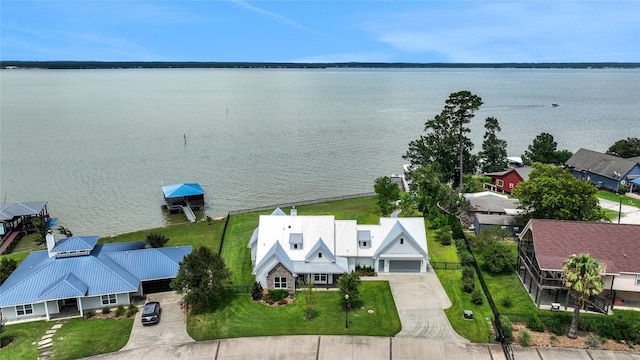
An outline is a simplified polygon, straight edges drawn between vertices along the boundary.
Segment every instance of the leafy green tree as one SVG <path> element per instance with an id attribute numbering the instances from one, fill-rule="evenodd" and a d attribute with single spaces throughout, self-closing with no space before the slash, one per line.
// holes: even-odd
<path id="1" fill-rule="evenodd" d="M 315 316 L 317 309 L 316 298 L 314 288 L 315 290 L 315 284 L 313 279 L 307 279 L 307 281 L 303 283 L 301 282 L 298 287 L 302 289 L 302 296 L 304 300 L 304 312 L 306 320 L 312 320 Z"/>
<path id="2" fill-rule="evenodd" d="M 415 194 L 408 192 L 400 192 L 400 198 L 399 209 L 401 210 L 400 217 L 413 217 L 418 216 L 417 202 Z"/>
<path id="3" fill-rule="evenodd" d="M 508 165 L 506 147 L 507 149 L 507 140 L 499 139 L 496 134 L 502 130 L 497 119 L 493 117 L 488 117 L 485 121 L 485 134 L 481 152 L 478 154 L 481 162 L 482 171 L 486 173 L 506 170 Z"/>
<path id="4" fill-rule="evenodd" d="M 356 271 L 352 271 L 342 275 L 338 278 L 337 283 L 338 288 L 341 299 L 344 300 L 346 294 L 349 294 L 348 306 L 358 301 L 360 296 L 360 288 L 361 282 L 360 275 Z"/>
<path id="5" fill-rule="evenodd" d="M 10 276 L 17 267 L 17 261 L 14 259 L 6 257 L 2 257 L 2 259 L 0 259 L 0 285 L 2 285 L 6 279 Z"/>
<path id="6" fill-rule="evenodd" d="M 522 156 L 523 162 L 528 165 L 531 165 L 536 162 L 539 162 L 543 164 L 551 164 L 560 165 L 565 163 L 573 154 L 567 150 L 557 150 L 557 143 L 551 134 L 544 132 L 536 136 L 536 137 Z"/>
<path id="7" fill-rule="evenodd" d="M 505 241 L 509 236 L 508 230 L 503 229 L 499 226 L 492 226 L 490 227 L 485 227 L 480 230 L 477 238 L 476 245 L 482 247 L 494 244 L 501 241 Z"/>
<path id="8" fill-rule="evenodd" d="M 471 131 L 467 126 L 473 117 L 475 112 L 482 104 L 482 99 L 468 91 L 459 91 L 450 95 L 442 112 L 426 122 L 424 130 L 426 134 L 409 143 L 409 149 L 402 157 L 413 165 L 418 166 L 432 165 L 437 164 L 446 181 L 458 182 L 461 189 L 463 172 L 474 173 L 478 161 L 471 153 L 474 144 L 466 135 Z"/>
<path id="9" fill-rule="evenodd" d="M 170 240 L 163 234 L 151 232 L 147 236 L 146 240 L 150 247 L 153 248 L 161 248 L 165 246 L 165 244 Z"/>
<path id="10" fill-rule="evenodd" d="M 524 210 L 523 218 L 527 220 L 531 218 L 546 219 L 590 221 L 609 220 L 599 205 L 596 195 L 597 189 L 587 182 L 576 178 L 569 172 L 559 167 L 553 167 L 539 163 L 535 163 L 528 180 L 521 183 L 514 189 L 513 195 L 519 199 L 519 208 Z"/>
<path id="11" fill-rule="evenodd" d="M 482 258 L 483 256 L 484 266 L 492 273 L 497 274 L 510 272 L 515 268 L 516 260 L 516 256 L 513 254 L 511 249 L 503 242 L 497 242 L 484 246 L 481 250 Z"/>
<path id="12" fill-rule="evenodd" d="M 445 183 L 442 175 L 436 166 L 420 166 L 409 174 L 412 180 L 412 187 L 411 192 L 416 194 L 416 201 L 418 210 L 426 214 L 431 207 L 435 207 L 438 203 L 446 199 L 449 195 L 449 186 Z"/>
<path id="13" fill-rule="evenodd" d="M 397 184 L 392 181 L 388 176 L 384 176 L 376 179 L 374 189 L 378 197 L 377 202 L 381 210 L 382 214 L 386 215 L 390 214 L 393 210 L 395 206 L 395 202 L 400 199 L 400 190 Z"/>
<path id="14" fill-rule="evenodd" d="M 616 141 L 607 151 L 606 153 L 624 158 L 628 158 L 640 156 L 640 138 L 635 137 L 633 138 L 629 137 L 629 138 Z"/>
<path id="15" fill-rule="evenodd" d="M 564 285 L 568 288 L 570 293 L 575 301 L 573 317 L 570 329 L 567 335 L 570 338 L 577 338 L 578 325 L 579 321 L 580 311 L 584 306 L 584 302 L 591 296 L 599 293 L 603 290 L 605 266 L 596 259 L 587 254 L 574 255 L 569 257 L 563 264 L 562 272 Z"/>
<path id="16" fill-rule="evenodd" d="M 34 217 L 31 221 L 35 229 L 35 236 L 33 239 L 34 243 L 39 246 L 46 243 L 46 236 L 50 228 L 48 224 L 40 217 Z"/>
<path id="17" fill-rule="evenodd" d="M 224 261 L 220 255 L 207 247 L 199 247 L 190 254 L 186 255 L 179 264 L 178 274 L 171 282 L 171 288 L 184 296 L 185 301 L 197 307 L 211 304 L 220 299 L 226 291 L 226 286 L 231 274 Z"/>

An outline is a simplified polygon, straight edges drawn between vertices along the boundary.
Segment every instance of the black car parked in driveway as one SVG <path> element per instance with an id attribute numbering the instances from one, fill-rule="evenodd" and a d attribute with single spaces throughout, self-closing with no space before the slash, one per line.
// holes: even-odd
<path id="1" fill-rule="evenodd" d="M 143 325 L 149 325 L 158 323 L 160 319 L 162 309 L 159 302 L 150 302 L 145 305 L 141 317 L 141 321 Z"/>

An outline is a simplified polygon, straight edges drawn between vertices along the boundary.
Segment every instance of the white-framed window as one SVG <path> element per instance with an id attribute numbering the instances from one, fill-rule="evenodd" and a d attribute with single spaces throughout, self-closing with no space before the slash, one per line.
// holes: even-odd
<path id="1" fill-rule="evenodd" d="M 496 181 L 496 185 L 499 187 L 503 187 L 504 185 L 504 181 L 499 179 L 497 180 Z"/>
<path id="2" fill-rule="evenodd" d="M 509 183 L 509 188 L 512 189 L 514 188 L 514 184 L 513 183 Z"/>
<path id="3" fill-rule="evenodd" d="M 33 314 L 33 309 L 32 304 L 26 304 L 24 305 L 20 305 L 16 306 L 16 312 L 17 316 L 23 316 Z"/>
<path id="4" fill-rule="evenodd" d="M 322 283 L 323 284 L 327 282 L 327 274 L 314 274 L 314 283 L 318 283 L 318 284 Z"/>
<path id="5" fill-rule="evenodd" d="M 116 294 L 111 294 L 107 295 L 103 295 L 101 296 L 102 304 L 103 305 L 115 304 L 117 301 Z"/>
<path id="6" fill-rule="evenodd" d="M 285 277 L 276 276 L 275 278 L 274 276 L 274 288 L 287 288 L 287 278 Z"/>
<path id="7" fill-rule="evenodd" d="M 361 241 L 359 242 L 360 248 L 367 248 L 368 246 L 368 242 L 366 241 Z"/>
<path id="8" fill-rule="evenodd" d="M 640 286 L 640 274 L 637 274 L 636 276 L 636 280 L 635 285 Z"/>

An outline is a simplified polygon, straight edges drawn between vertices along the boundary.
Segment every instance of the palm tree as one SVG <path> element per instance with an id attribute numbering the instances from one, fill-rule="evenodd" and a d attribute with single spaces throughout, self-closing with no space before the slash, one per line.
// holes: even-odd
<path id="1" fill-rule="evenodd" d="M 569 288 L 569 291 L 575 300 L 575 306 L 571 326 L 567 336 L 574 339 L 578 337 L 577 333 L 580 311 L 583 307 L 585 301 L 592 295 L 598 294 L 604 288 L 604 276 L 605 266 L 599 262 L 597 258 L 593 258 L 588 254 L 583 254 L 577 255 L 573 254 L 563 264 L 563 277 L 564 285 Z"/>

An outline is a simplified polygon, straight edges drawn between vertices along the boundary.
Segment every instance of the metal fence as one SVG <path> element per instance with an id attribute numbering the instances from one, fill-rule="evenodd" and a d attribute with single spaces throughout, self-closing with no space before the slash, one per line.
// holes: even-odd
<path id="1" fill-rule="evenodd" d="M 462 264 L 458 262 L 436 262 L 430 261 L 427 269 L 431 268 L 432 269 L 454 270 L 458 270 L 463 268 Z"/>
<path id="2" fill-rule="evenodd" d="M 278 207 L 283 208 L 304 205 L 321 203 L 342 200 L 359 198 L 364 197 L 376 196 L 376 192 L 368 192 L 366 193 L 362 193 L 347 195 L 331 197 L 293 202 L 277 204 L 246 209 L 240 210 L 234 210 L 229 212 L 227 216 L 247 213 L 268 210 L 272 210 Z"/>
<path id="3" fill-rule="evenodd" d="M 476 260 L 473 264 L 478 279 L 492 311 L 494 317 L 493 322 L 494 328 L 496 332 L 495 336 L 495 340 L 500 342 L 504 353 L 507 360 L 514 360 L 515 358 L 511 342 L 505 335 L 500 320 L 500 314 L 491 295 Z M 466 250 L 473 255 L 473 251 L 465 235 L 464 240 Z"/>

